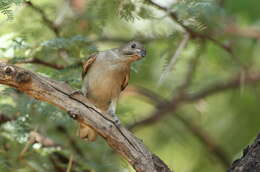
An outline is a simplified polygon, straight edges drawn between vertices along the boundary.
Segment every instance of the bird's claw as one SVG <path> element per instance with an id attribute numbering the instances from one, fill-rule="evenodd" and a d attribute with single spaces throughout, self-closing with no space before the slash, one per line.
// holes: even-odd
<path id="1" fill-rule="evenodd" d="M 114 118 L 114 121 L 115 125 L 119 127 L 121 124 L 121 123 L 118 117 L 116 116 L 112 117 Z"/>
<path id="2" fill-rule="evenodd" d="M 118 127 L 119 125 L 120 127 L 121 123 L 119 119 L 115 119 L 115 123 Z"/>

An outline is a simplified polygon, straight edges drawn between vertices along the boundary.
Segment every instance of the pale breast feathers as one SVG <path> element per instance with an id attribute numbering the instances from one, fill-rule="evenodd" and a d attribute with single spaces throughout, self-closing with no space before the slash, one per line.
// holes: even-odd
<path id="1" fill-rule="evenodd" d="M 104 77 L 106 76 L 101 76 L 96 73 L 96 72 L 103 73 L 103 75 L 105 75 L 109 76 L 111 73 L 110 69 L 118 72 L 113 72 L 112 76 L 109 77 L 114 77 L 113 81 L 114 80 L 117 80 L 118 84 L 121 84 L 121 91 L 122 91 L 127 87 L 130 76 L 130 72 L 128 66 L 127 66 L 120 64 L 113 64 L 113 60 L 109 58 L 109 55 L 111 56 L 110 51 L 109 54 L 110 55 L 103 54 L 99 54 L 97 53 L 90 56 L 83 64 L 82 79 L 86 76 L 91 67 L 93 63 L 97 60 L 98 56 L 100 56 L 99 63 L 101 64 L 96 64 L 95 68 L 100 70 L 93 73 L 95 73 L 94 76 L 92 71 L 92 77 Z M 100 80 L 97 78 L 95 78 L 95 80 Z M 121 77 L 122 77 L 123 81 L 122 83 Z M 102 71 L 102 72 L 100 71 L 101 69 Z"/>

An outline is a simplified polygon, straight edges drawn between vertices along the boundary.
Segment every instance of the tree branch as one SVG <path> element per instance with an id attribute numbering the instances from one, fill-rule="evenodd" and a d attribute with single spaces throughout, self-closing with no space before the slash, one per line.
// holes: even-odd
<path id="1" fill-rule="evenodd" d="M 224 32 L 231 35 L 243 37 L 255 39 L 259 40 L 260 38 L 260 29 L 255 27 L 244 27 L 242 28 L 238 26 L 235 24 L 231 24 L 229 25 L 224 28 Z"/>
<path id="2" fill-rule="evenodd" d="M 55 25 L 54 22 L 49 19 L 44 11 L 40 8 L 35 5 L 30 1 L 25 1 L 24 3 L 29 7 L 38 13 L 39 13 L 43 21 L 48 27 L 56 36 L 60 36 L 60 31 L 58 27 L 58 26 Z"/>
<path id="3" fill-rule="evenodd" d="M 169 14 L 172 19 L 173 20 L 183 28 L 186 32 L 190 34 L 191 38 L 197 38 L 206 39 L 211 41 L 228 52 L 231 53 L 231 48 L 223 44 L 217 40 L 208 35 L 197 32 L 193 30 L 187 26 L 180 20 L 175 12 L 171 11 Z M 151 0 L 144 0 L 146 1 L 154 7 L 166 12 L 169 12 L 167 8 L 163 7 L 156 3 Z"/>
<path id="4" fill-rule="evenodd" d="M 206 150 L 218 159 L 222 166 L 226 168 L 230 167 L 231 161 L 226 152 L 218 145 L 217 141 L 210 136 L 207 132 L 194 123 L 190 121 L 189 121 L 182 116 L 177 114 L 175 114 L 175 117 L 183 123 L 187 128 L 190 131 L 205 145 Z"/>
<path id="5" fill-rule="evenodd" d="M 69 96 L 74 90 L 68 85 L 62 82 L 56 81 L 15 66 L 2 63 L 0 63 L 0 84 L 8 85 L 17 89 L 36 99 L 48 102 L 68 112 L 71 117 L 78 122 L 84 125 L 89 126 L 94 129 L 97 133 L 105 139 L 109 146 L 113 148 L 118 153 L 131 164 L 136 171 L 141 172 L 169 172 L 171 171 L 164 162 L 150 152 L 141 141 L 125 128 L 121 126 L 117 126 L 111 117 L 107 114 L 103 114 L 88 101 L 87 98 L 81 95 Z"/>
<path id="6" fill-rule="evenodd" d="M 36 131 L 31 131 L 29 135 L 30 135 L 30 137 L 34 138 L 33 140 L 38 143 L 42 144 L 43 147 L 58 147 L 59 145 L 57 144 L 51 139 L 45 136 L 44 136 L 38 132 Z M 13 118 L 12 118 L 2 113 L 0 113 L 0 125 L 5 124 L 7 122 L 13 121 L 17 119 Z"/>
<path id="7" fill-rule="evenodd" d="M 14 119 L 2 113 L 0 113 L 0 125 L 4 124 L 5 123 L 13 120 Z"/>
<path id="8" fill-rule="evenodd" d="M 154 7 L 166 12 L 170 14 L 171 19 L 181 26 L 184 30 L 186 32 L 190 34 L 191 38 L 191 39 L 198 38 L 199 38 L 203 40 L 208 40 L 212 42 L 216 45 L 224 50 L 229 54 L 232 59 L 236 61 L 236 63 L 237 63 L 245 69 L 248 67 L 244 65 L 238 57 L 234 55 L 234 53 L 229 45 L 226 45 L 217 40 L 210 35 L 197 32 L 192 29 L 184 24 L 178 17 L 177 13 L 176 13 L 172 11 L 169 12 L 168 8 L 160 6 L 160 5 L 156 3 L 151 0 L 144 0 Z"/>
<path id="9" fill-rule="evenodd" d="M 241 83 L 241 74 L 238 75 L 232 78 L 227 81 L 223 81 L 218 83 L 212 84 L 212 85 L 205 88 L 200 91 L 193 93 L 187 94 L 189 93 L 183 93 L 179 94 L 170 101 L 162 104 L 158 105 L 158 110 L 153 113 L 146 118 L 142 120 L 130 125 L 129 127 L 131 128 L 135 128 L 139 126 L 151 125 L 151 124 L 155 123 L 165 116 L 170 112 L 172 112 L 176 111 L 179 106 L 185 103 L 188 103 L 196 101 L 220 92 L 236 88 L 239 88 Z M 260 82 L 260 72 L 253 73 L 252 71 L 252 73 L 248 73 L 244 76 L 243 81 L 244 84 L 255 84 L 259 82 Z"/>
<path id="10" fill-rule="evenodd" d="M 33 58 L 25 58 L 21 60 L 17 60 L 13 61 L 12 59 L 6 62 L 13 64 L 26 64 L 26 63 L 42 65 L 48 67 L 58 70 L 61 70 L 66 68 L 70 66 L 79 65 L 83 64 L 81 63 L 83 62 L 79 61 L 74 64 L 66 66 L 53 63 L 47 62 L 41 59 L 36 57 L 31 57 Z M 92 43 L 103 42 L 123 42 L 125 43 L 129 41 L 129 39 L 120 37 L 101 37 L 101 38 L 90 40 L 89 43 L 94 44 Z M 162 37 L 150 38 L 139 37 L 133 39 L 144 43 L 146 43 L 154 41 L 166 40 L 170 38 L 166 37 Z M 1 60 L 0 61 L 1 62 L 5 62 L 7 61 Z"/>
<path id="11" fill-rule="evenodd" d="M 243 156 L 241 158 L 234 161 L 231 167 L 228 171 L 229 172 L 256 172 L 260 171 L 260 134 L 258 134 L 258 135 L 254 142 L 251 146 L 247 146 L 244 150 L 243 152 Z"/>
<path id="12" fill-rule="evenodd" d="M 158 84 L 161 85 L 163 82 L 165 78 L 169 73 L 170 72 L 172 71 L 176 63 L 178 58 L 182 52 L 183 50 L 186 46 L 190 37 L 188 33 L 187 32 L 184 36 L 183 40 L 180 43 L 174 54 L 171 59 L 171 60 L 164 71 L 163 72 L 160 77 Z"/>
<path id="13" fill-rule="evenodd" d="M 176 113 L 174 116 L 177 120 L 181 121 L 186 128 L 195 136 L 200 140 L 202 144 L 204 144 L 206 149 L 214 156 L 215 156 L 224 167 L 227 168 L 230 166 L 230 160 L 227 155 L 226 153 L 217 143 L 208 133 L 194 123 L 186 119 L 182 116 Z M 161 105 L 159 104 L 167 103 L 167 100 L 163 98 L 159 95 L 147 89 L 139 87 L 138 87 L 131 86 L 127 88 L 127 91 L 135 93 L 149 99 L 147 99 L 150 103 L 155 105 L 156 106 Z M 129 126 L 132 130 L 131 126 Z"/>
<path id="14" fill-rule="evenodd" d="M 60 70 L 65 68 L 65 66 L 59 65 L 54 63 L 50 63 L 42 60 L 38 58 L 34 58 L 36 57 L 32 58 L 28 58 L 24 60 L 16 62 L 16 64 L 29 63 L 33 64 L 37 64 L 49 67 L 55 69 Z"/>
<path id="15" fill-rule="evenodd" d="M 218 2 L 220 7 L 223 7 L 225 3 L 225 0 L 219 0 L 219 2 Z"/>

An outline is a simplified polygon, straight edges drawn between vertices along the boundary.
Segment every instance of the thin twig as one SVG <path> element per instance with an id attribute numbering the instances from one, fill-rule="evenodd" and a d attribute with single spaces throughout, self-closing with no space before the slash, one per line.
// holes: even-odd
<path id="1" fill-rule="evenodd" d="M 79 66 L 83 63 L 80 61 L 79 61 L 71 65 L 69 65 L 65 66 L 53 63 L 47 62 L 35 57 L 31 58 L 27 58 L 23 60 L 15 61 L 17 62 L 12 62 L 12 60 L 7 61 L 7 63 L 16 64 L 34 64 L 41 65 L 52 68 L 58 70 L 62 70 L 68 68 L 72 66 Z"/>
<path id="2" fill-rule="evenodd" d="M 43 147 L 57 147 L 60 145 L 56 143 L 51 139 L 49 138 L 44 136 L 38 132 L 37 131 L 36 132 L 37 126 L 35 130 L 34 128 L 34 130 L 30 132 L 29 137 L 33 139 L 30 140 L 32 140 L 36 143 L 40 143 Z M 16 120 L 16 118 L 7 116 L 6 114 L 0 113 L 0 125 L 10 121 L 12 121 Z"/>
<path id="3" fill-rule="evenodd" d="M 53 32 L 57 37 L 60 36 L 60 31 L 58 27 L 54 24 L 54 22 L 49 19 L 44 11 L 39 7 L 35 5 L 30 1 L 25 1 L 24 3 L 29 7 L 35 11 L 35 12 L 39 13 L 42 18 L 43 22 L 47 25 L 50 30 L 53 31 Z"/>
<path id="4" fill-rule="evenodd" d="M 124 43 L 129 41 L 129 38 L 117 37 L 109 37 L 103 36 L 105 37 L 101 37 L 94 40 L 90 40 L 91 43 L 102 42 L 115 42 Z M 139 36 L 139 37 L 132 38 L 134 39 L 132 40 L 138 41 L 144 43 L 148 43 L 154 41 L 161 41 L 170 39 L 170 37 L 162 36 L 152 38 Z"/>
<path id="5" fill-rule="evenodd" d="M 19 158 L 20 160 L 23 159 L 24 156 L 26 152 L 27 152 L 31 145 L 35 143 L 36 141 L 35 137 L 34 137 L 30 135 L 29 138 L 29 139 L 26 144 L 25 146 L 19 155 Z M 36 129 L 33 130 L 33 132 L 36 132 L 38 130 L 38 126 L 34 128 Z"/>
<path id="6" fill-rule="evenodd" d="M 168 13 L 169 13 L 169 14 L 172 19 L 173 20 L 178 24 L 187 32 L 190 34 L 191 38 L 200 38 L 205 39 L 205 38 L 213 42 L 222 48 L 229 52 L 230 52 L 230 48 L 225 45 L 216 40 L 208 35 L 203 34 L 195 31 L 190 28 L 183 23 L 178 17 L 176 13 L 172 11 L 169 12 L 169 10 L 167 8 L 163 7 L 156 3 L 151 0 L 146 0 L 149 4 L 159 9 Z"/>
<path id="7" fill-rule="evenodd" d="M 30 137 L 34 138 L 34 139 L 36 143 L 40 143 L 43 147 L 59 147 L 59 145 L 53 141 L 53 140 L 49 138 L 44 136 L 38 132 L 37 131 L 34 131 L 30 132 Z"/>
<path id="8" fill-rule="evenodd" d="M 71 172 L 73 160 L 73 154 L 71 154 L 70 157 L 69 162 L 67 167 L 66 172 Z"/>
<path id="9" fill-rule="evenodd" d="M 231 35 L 239 36 L 249 38 L 255 39 L 259 40 L 260 38 L 260 30 L 259 28 L 251 27 L 245 27 L 243 28 L 239 27 L 235 24 L 229 24 L 231 25 L 227 25 L 224 29 L 224 32 Z"/>
<path id="10" fill-rule="evenodd" d="M 186 46 L 190 37 L 188 32 L 184 36 L 183 40 L 180 43 L 174 54 L 171 59 L 171 60 L 169 64 L 165 69 L 163 73 L 161 75 L 159 80 L 158 85 L 161 85 L 167 76 L 173 69 L 175 65 L 177 62 L 178 58 L 179 58 L 181 53 Z"/>
<path id="11" fill-rule="evenodd" d="M 176 13 L 172 11 L 169 12 L 168 8 L 163 7 L 156 3 L 151 0 L 146 0 L 149 4 L 155 7 L 168 13 L 172 19 L 174 21 L 181 26 L 184 30 L 185 31 L 189 33 L 192 39 L 197 38 L 204 39 L 208 40 L 212 42 L 216 45 L 218 46 L 227 52 L 231 57 L 233 59 L 241 66 L 246 70 L 247 68 L 248 67 L 244 65 L 238 57 L 234 55 L 234 53 L 229 45 L 226 45 L 220 42 L 211 36 L 209 35 L 197 32 L 187 26 L 178 18 L 177 13 Z"/>
<path id="12" fill-rule="evenodd" d="M 37 64 L 49 67 L 54 69 L 61 70 L 65 68 L 65 66 L 59 65 L 54 63 L 50 63 L 42 60 L 38 58 L 29 58 L 24 60 L 16 62 L 16 64 L 21 64 L 26 63 Z"/>
<path id="13" fill-rule="evenodd" d="M 83 158 L 84 158 L 84 154 L 81 149 L 78 145 L 76 141 L 69 133 L 66 128 L 61 125 L 60 125 L 56 127 L 57 131 L 58 131 L 63 134 L 68 138 L 69 143 L 74 151 L 75 151 L 75 153 Z"/>
<path id="14" fill-rule="evenodd" d="M 200 56 L 201 56 L 205 49 L 205 45 L 203 41 L 201 47 L 200 45 L 197 51 L 195 56 L 191 59 L 188 66 L 188 70 L 186 76 L 184 76 L 184 79 L 182 83 L 178 89 L 178 92 L 184 92 L 185 90 L 186 89 L 191 85 L 194 74 L 195 76 L 196 70 Z"/>
<path id="15" fill-rule="evenodd" d="M 220 7 L 223 7 L 225 2 L 225 0 L 219 0 L 219 2 L 218 2 Z"/>

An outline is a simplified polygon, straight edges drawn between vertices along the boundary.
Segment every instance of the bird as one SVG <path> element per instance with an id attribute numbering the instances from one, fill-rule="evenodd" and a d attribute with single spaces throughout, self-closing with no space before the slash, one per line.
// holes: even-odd
<path id="1" fill-rule="evenodd" d="M 139 42 L 135 41 L 130 41 L 120 47 L 92 54 L 83 64 L 82 77 L 83 83 L 80 92 L 94 105 L 100 110 L 106 114 L 110 115 L 114 121 L 116 125 L 120 125 L 120 121 L 116 113 L 116 108 L 117 102 L 119 98 L 120 93 L 127 87 L 130 76 L 131 68 L 131 64 L 136 61 L 141 59 L 146 56 L 146 50 L 143 45 Z M 86 139 L 88 141 L 96 141 L 97 134 L 91 127 L 86 125 L 80 124 L 80 126 L 78 134 L 82 139 Z"/>

